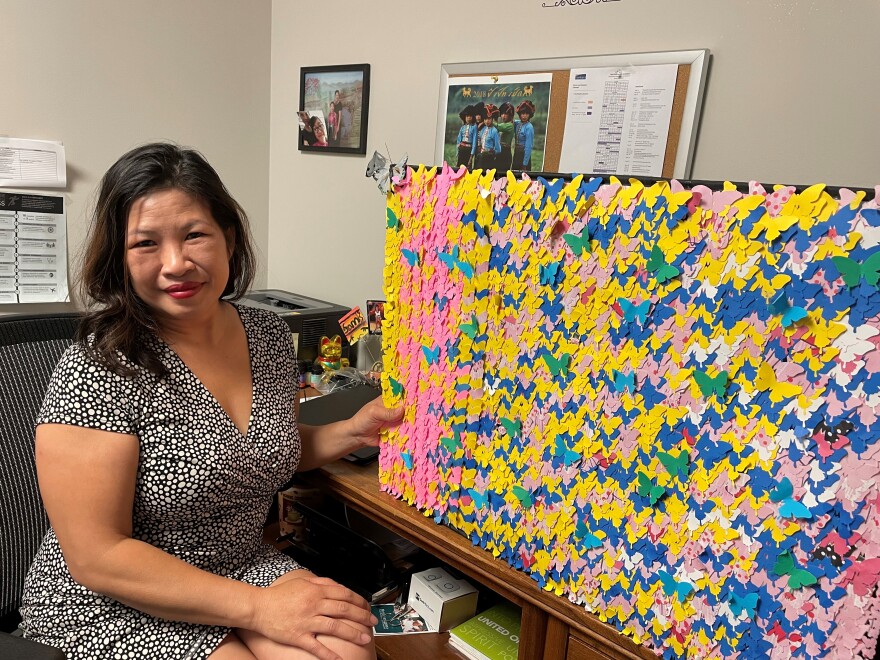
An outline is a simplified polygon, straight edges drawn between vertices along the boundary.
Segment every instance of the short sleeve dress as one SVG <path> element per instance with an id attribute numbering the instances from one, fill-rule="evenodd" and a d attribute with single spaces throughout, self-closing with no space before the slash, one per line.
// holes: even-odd
<path id="1" fill-rule="evenodd" d="M 149 338 L 169 371 L 161 380 L 145 372 L 129 379 L 118 376 L 88 357 L 82 347 L 74 344 L 62 358 L 53 375 L 37 424 L 59 423 L 135 435 L 139 439 L 140 451 L 133 508 L 133 536 L 207 571 L 263 587 L 300 565 L 261 541 L 263 525 L 275 493 L 293 474 L 300 459 L 300 440 L 293 413 L 299 378 L 288 326 L 272 312 L 236 306 L 248 339 L 253 385 L 252 409 L 247 433 L 244 437 L 222 407 L 170 347 L 156 337 Z M 88 589 L 71 579 L 55 533 L 50 527 L 26 579 L 21 610 L 24 636 L 64 650 L 70 660 L 98 658 L 160 660 L 207 658 L 231 629 L 158 619 Z"/>

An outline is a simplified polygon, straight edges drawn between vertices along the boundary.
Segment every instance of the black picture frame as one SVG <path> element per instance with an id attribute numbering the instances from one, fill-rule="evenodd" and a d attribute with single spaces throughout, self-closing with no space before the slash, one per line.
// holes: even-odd
<path id="1" fill-rule="evenodd" d="M 298 117 L 298 147 L 300 151 L 319 153 L 345 153 L 366 155 L 368 121 L 370 64 L 365 64 L 300 67 L 300 97 Z M 323 126 L 326 146 L 322 145 L 319 136 Z M 331 102 L 333 110 L 335 117 L 331 117 Z"/>

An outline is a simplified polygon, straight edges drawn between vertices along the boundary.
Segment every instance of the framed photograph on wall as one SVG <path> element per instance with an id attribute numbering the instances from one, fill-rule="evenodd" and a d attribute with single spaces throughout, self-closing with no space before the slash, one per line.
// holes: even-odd
<path id="1" fill-rule="evenodd" d="M 356 64 L 309 67 L 302 67 L 300 77 L 300 109 L 298 113 L 299 135 L 299 150 L 312 152 L 366 154 L 369 96 L 370 64 Z"/>

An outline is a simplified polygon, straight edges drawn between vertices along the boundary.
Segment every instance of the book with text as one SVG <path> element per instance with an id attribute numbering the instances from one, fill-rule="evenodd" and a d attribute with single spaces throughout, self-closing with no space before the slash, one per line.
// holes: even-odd
<path id="1" fill-rule="evenodd" d="M 474 660 L 516 660 L 518 655 L 521 614 L 521 609 L 509 603 L 503 603 L 493 607 L 450 630 L 450 644 L 455 648 Z"/>

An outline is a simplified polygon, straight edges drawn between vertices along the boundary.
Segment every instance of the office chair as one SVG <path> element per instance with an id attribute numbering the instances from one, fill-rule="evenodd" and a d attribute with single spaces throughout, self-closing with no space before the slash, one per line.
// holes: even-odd
<path id="1" fill-rule="evenodd" d="M 48 520 L 41 501 L 36 476 L 34 452 L 34 422 L 38 413 L 51 375 L 64 350 L 71 344 L 79 317 L 77 313 L 57 313 L 44 315 L 0 315 L 0 658 L 14 658 L 22 660 L 64 660 L 65 656 L 61 651 L 9 634 L 15 631 L 20 620 L 18 610 L 25 576 L 48 528 Z"/>

